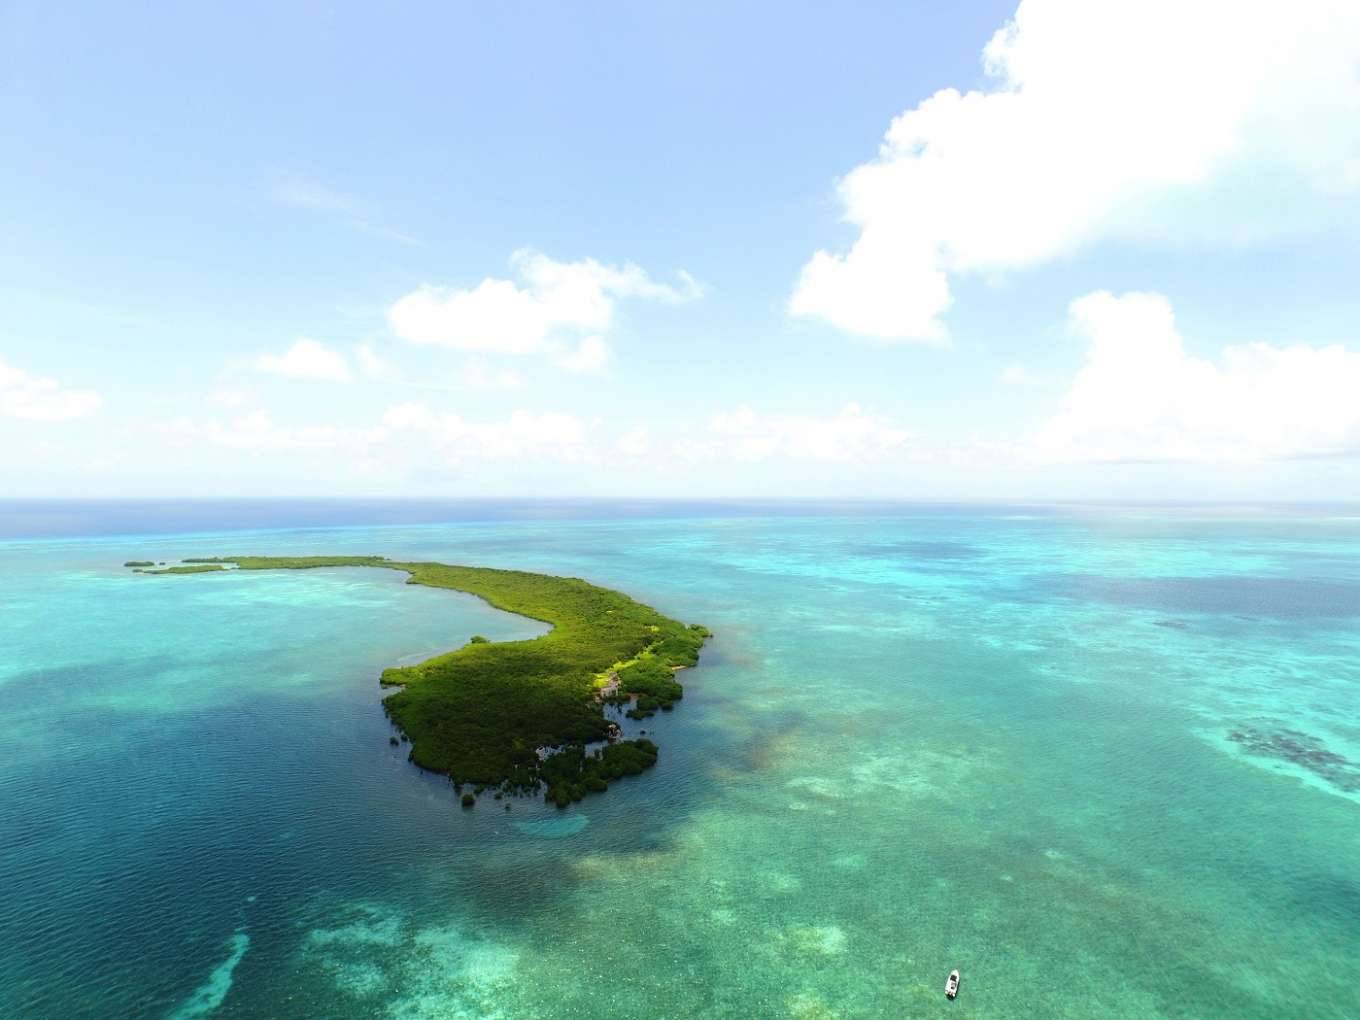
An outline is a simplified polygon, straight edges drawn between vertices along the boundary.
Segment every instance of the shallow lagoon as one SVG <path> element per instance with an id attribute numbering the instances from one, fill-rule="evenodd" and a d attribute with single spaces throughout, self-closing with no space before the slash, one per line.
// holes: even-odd
<path id="1" fill-rule="evenodd" d="M 957 965 L 965 979 L 950 1016 L 1352 1017 L 1360 1011 L 1360 524 L 1345 511 L 987 507 L 688 507 L 464 507 L 448 523 L 308 526 L 305 515 L 278 508 L 279 529 L 170 535 L 228 515 L 128 509 L 124 537 L 70 534 L 107 530 L 108 514 L 55 538 L 0 541 L 0 956 L 0 1015 L 290 1017 L 869 1017 L 943 1014 L 943 977 Z M 216 554 L 367 553 L 577 574 L 717 632 L 676 711 L 645 722 L 663 748 L 659 767 L 565 812 L 522 801 L 461 811 L 445 781 L 415 772 L 389 743 L 376 678 L 383 666 L 420 659 L 478 632 L 497 639 L 541 632 L 472 599 L 365 570 L 149 578 L 128 574 L 122 561 Z"/>

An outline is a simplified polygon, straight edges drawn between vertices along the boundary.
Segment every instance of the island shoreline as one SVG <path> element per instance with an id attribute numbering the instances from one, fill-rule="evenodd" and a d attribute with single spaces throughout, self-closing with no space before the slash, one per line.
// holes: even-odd
<path id="1" fill-rule="evenodd" d="M 399 561 L 380 556 L 222 557 L 183 559 L 183 567 L 140 572 L 144 575 L 228 575 L 242 571 L 373 566 L 407 573 L 406 583 L 470 593 L 495 609 L 549 625 L 548 633 L 522 641 L 494 642 L 477 635 L 463 645 L 411 665 L 385 668 L 378 681 L 393 692 L 380 700 L 384 712 L 410 746 L 409 760 L 424 770 L 448 775 L 468 807 L 486 790 L 496 799 L 543 794 L 560 808 L 607 788 L 611 781 L 655 766 L 660 749 L 646 737 L 624 741 L 605 707 L 628 704 L 627 717 L 639 720 L 672 708 L 684 695 L 675 675 L 694 664 L 711 633 L 701 625 L 685 625 L 621 593 L 577 578 L 421 561 Z"/>

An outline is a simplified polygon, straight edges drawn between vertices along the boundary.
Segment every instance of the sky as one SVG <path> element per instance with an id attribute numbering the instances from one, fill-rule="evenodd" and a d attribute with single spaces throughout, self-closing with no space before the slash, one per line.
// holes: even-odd
<path id="1" fill-rule="evenodd" d="M 0 496 L 646 497 L 1360 500 L 1360 6 L 1351 0 L 1026 0 L 1022 2 L 437 4 L 230 3 L 113 5 L 0 0 Z"/>

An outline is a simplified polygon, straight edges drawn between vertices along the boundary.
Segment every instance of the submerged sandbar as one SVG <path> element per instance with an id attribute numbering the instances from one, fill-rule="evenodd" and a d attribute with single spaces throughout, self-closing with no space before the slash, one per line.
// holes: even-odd
<path id="1" fill-rule="evenodd" d="M 636 717 L 671 708 L 684 694 L 674 674 L 695 663 L 710 632 L 698 624 L 688 626 L 618 592 L 578 579 L 499 569 L 391 560 L 380 556 L 255 557 L 204 557 L 184 562 L 200 569 L 169 569 L 155 573 L 199 573 L 230 565 L 242 570 L 374 567 L 406 572 L 410 583 L 461 591 L 480 597 L 495 608 L 551 624 L 552 630 L 538 638 L 507 642 L 475 641 L 415 665 L 385 669 L 379 683 L 401 688 L 383 702 L 387 713 L 411 743 L 410 760 L 425 769 L 449 775 L 456 785 L 468 784 L 506 794 L 532 794 L 546 786 L 546 798 L 563 807 L 589 792 L 605 790 L 611 779 L 640 772 L 656 763 L 657 746 L 649 740 L 618 740 L 616 726 L 605 716 L 605 703 L 634 703 L 629 714 Z M 604 743 L 591 752 L 587 744 Z"/>

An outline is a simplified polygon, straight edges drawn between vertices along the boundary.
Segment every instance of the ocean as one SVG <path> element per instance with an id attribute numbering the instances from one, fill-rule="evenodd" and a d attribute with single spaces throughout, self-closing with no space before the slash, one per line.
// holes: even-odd
<path id="1" fill-rule="evenodd" d="M 673 1018 L 1360 1017 L 1360 509 L 1344 507 L 733 503 L 165 503 L 0 503 L 0 1016 L 20 1018 Z M 381 710 L 380 670 L 458 646 L 475 632 L 503 641 L 544 631 L 464 595 L 403 584 L 401 574 L 359 568 L 145 578 L 121 567 L 126 559 L 309 553 L 377 554 L 581 576 L 715 631 L 677 709 L 643 723 L 662 749 L 658 767 L 564 811 L 523 799 L 461 809 L 448 781 L 409 766 Z M 958 1000 L 942 996 L 950 969 L 963 972 Z"/>

